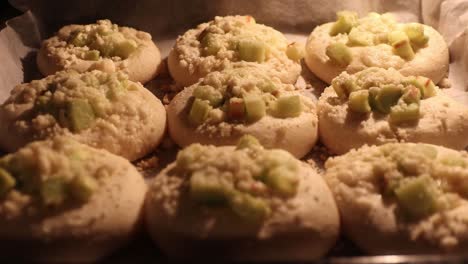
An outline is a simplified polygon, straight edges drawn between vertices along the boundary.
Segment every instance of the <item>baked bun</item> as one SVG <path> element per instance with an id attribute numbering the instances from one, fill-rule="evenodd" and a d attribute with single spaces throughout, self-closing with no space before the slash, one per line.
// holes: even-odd
<path id="1" fill-rule="evenodd" d="M 139 83 L 131 82 L 123 72 L 111 73 L 96 71 L 81 73 L 73 71 L 64 71 L 30 83 L 19 85 L 13 89 L 11 95 L 0 108 L 0 147 L 9 152 L 14 151 L 32 141 L 48 138 L 58 135 L 68 135 L 80 142 L 94 147 L 106 149 L 111 152 L 131 160 L 141 158 L 156 148 L 163 136 L 166 124 L 166 117 L 165 108 L 159 100 Z"/>
<path id="2" fill-rule="evenodd" d="M 448 73 L 449 58 L 448 47 L 442 36 L 432 27 L 416 23 L 397 23 L 393 17 L 389 14 L 380 15 L 376 13 L 371 13 L 364 17 L 358 18 L 356 13 L 347 11 L 338 12 L 338 22 L 329 23 L 316 27 L 307 39 L 305 61 L 309 69 L 321 79 L 329 84 L 337 76 L 344 71 L 351 74 L 365 69 L 369 67 L 392 68 L 396 69 L 405 76 L 423 76 L 429 78 L 436 84 Z"/>
<path id="3" fill-rule="evenodd" d="M 343 154 L 353 148 L 357 148 L 365 144 L 372 145 L 379 145 L 391 142 L 418 142 L 439 145 L 460 150 L 465 149 L 468 145 L 468 108 L 443 93 L 430 79 L 423 77 L 404 77 L 397 71 L 391 68 L 387 70 L 379 68 L 369 68 L 352 75 L 344 72 L 334 79 L 331 86 L 325 89 L 321 96 L 317 105 L 319 124 L 319 132 L 321 140 L 332 153 Z"/>
<path id="4" fill-rule="evenodd" d="M 143 178 L 129 162 L 104 150 L 97 150 L 64 137 L 59 137 L 49 140 L 32 143 L 12 154 L 0 158 L 0 244 L 2 248 L 2 258 L 18 262 L 29 261 L 51 263 L 65 263 L 72 262 L 83 263 L 93 262 L 110 254 L 127 243 L 140 228 L 146 189 L 146 184 Z"/>
<path id="5" fill-rule="evenodd" d="M 298 160 L 284 150 L 265 150 L 251 135 L 242 138 L 237 147 L 229 146 L 218 147 L 207 145 L 194 144 L 178 153 L 177 160 L 162 171 L 150 184 L 145 207 L 147 227 L 151 236 L 164 252 L 172 259 L 184 259 L 197 260 L 201 259 L 229 261 L 305 261 L 320 258 L 335 244 L 339 231 L 339 216 L 335 203 L 329 190 L 322 177 L 309 165 Z"/>
<path id="6" fill-rule="evenodd" d="M 220 71 L 234 63 L 241 61 L 254 65 L 263 64 L 272 75 L 277 77 L 286 83 L 295 83 L 301 71 L 301 67 L 299 63 L 301 48 L 297 45 L 288 46 L 288 42 L 282 33 L 270 27 L 261 24 L 257 24 L 251 16 L 228 16 L 224 17 L 215 17 L 213 21 L 201 24 L 194 29 L 189 30 L 178 38 L 168 57 L 168 63 L 170 74 L 178 84 L 185 87 L 194 84 L 209 73 L 215 71 Z"/>
<path id="7" fill-rule="evenodd" d="M 221 72 L 212 72 L 199 82 L 185 89 L 174 97 L 167 109 L 168 113 L 168 127 L 171 137 L 178 145 L 183 147 L 195 143 L 218 145 L 235 145 L 241 136 L 247 134 L 254 135 L 266 148 L 280 148 L 288 151 L 299 158 L 309 152 L 316 142 L 318 131 L 317 119 L 314 102 L 299 91 L 295 90 L 293 84 L 283 84 L 278 78 L 269 76 L 267 72 L 258 67 L 245 67 L 241 68 L 227 69 Z"/>
<path id="8" fill-rule="evenodd" d="M 37 56 L 37 62 L 39 69 L 44 76 L 51 75 L 59 71 L 71 69 L 81 72 L 89 71 L 95 69 L 109 72 L 122 71 L 129 75 L 129 79 L 136 82 L 146 83 L 157 75 L 161 59 L 160 51 L 153 42 L 150 34 L 127 27 L 120 27 L 108 20 L 98 20 L 96 24 L 84 25 L 69 25 L 62 28 L 58 31 L 57 35 L 46 40 L 42 44 Z"/>
<path id="9" fill-rule="evenodd" d="M 467 197 L 468 169 L 468 154 L 434 145 L 407 143 L 393 143 L 380 146 L 366 146 L 348 153 L 342 156 L 329 159 L 326 163 L 326 179 L 333 193 L 339 208 L 344 230 L 349 238 L 367 253 L 380 255 L 407 254 L 465 254 L 468 249 L 468 202 Z"/>

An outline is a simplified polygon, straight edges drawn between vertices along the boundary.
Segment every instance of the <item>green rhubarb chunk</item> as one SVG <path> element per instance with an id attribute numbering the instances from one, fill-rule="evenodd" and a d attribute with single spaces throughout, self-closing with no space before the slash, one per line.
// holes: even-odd
<path id="1" fill-rule="evenodd" d="M 250 148 L 254 146 L 261 146 L 261 145 L 257 138 L 251 135 L 246 134 L 248 135 L 243 135 L 239 140 L 237 144 L 236 149 L 239 149 Z"/>
<path id="2" fill-rule="evenodd" d="M 42 200 L 43 204 L 47 206 L 58 206 L 62 204 L 66 200 L 68 195 L 67 193 L 68 191 L 67 184 L 64 179 L 60 178 L 52 178 L 47 180 L 42 183 L 40 189 L 40 193 Z"/>
<path id="3" fill-rule="evenodd" d="M 295 42 L 288 45 L 286 50 L 286 54 L 290 60 L 299 61 L 304 57 L 305 53 L 303 45 L 302 45 L 299 43 Z"/>
<path id="4" fill-rule="evenodd" d="M 424 217 L 436 212 L 437 208 L 437 195 L 434 189 L 435 184 L 432 179 L 428 176 L 419 176 L 419 177 L 403 181 L 395 191 L 397 202 L 399 206 L 409 217 L 417 219 Z"/>
<path id="5" fill-rule="evenodd" d="M 202 51 L 205 56 L 207 56 L 216 55 L 219 51 L 221 49 L 222 45 L 217 39 L 215 35 L 211 33 L 207 33 L 201 40 Z"/>
<path id="6" fill-rule="evenodd" d="M 264 83 L 262 83 L 259 87 L 263 92 L 268 93 L 272 93 L 277 90 L 278 90 L 278 87 L 272 82 L 268 80 Z"/>
<path id="7" fill-rule="evenodd" d="M 270 170 L 267 174 L 264 179 L 265 184 L 273 190 L 284 196 L 289 197 L 296 195 L 299 180 L 296 172 L 285 166 L 279 166 Z"/>
<path id="8" fill-rule="evenodd" d="M 264 220 L 271 212 L 271 210 L 267 202 L 260 198 L 253 197 L 253 196 L 245 193 L 241 193 L 237 192 L 230 200 L 230 206 L 234 213 L 238 216 L 245 221 L 250 223 L 257 224 Z"/>
<path id="9" fill-rule="evenodd" d="M 405 25 L 404 30 L 404 31 L 408 37 L 412 44 L 414 44 L 418 46 L 422 46 L 426 45 L 429 39 L 427 35 L 424 34 L 424 27 L 422 24 L 416 23 L 410 23 Z"/>
<path id="10" fill-rule="evenodd" d="M 210 105 L 214 107 L 221 105 L 223 101 L 223 96 L 220 91 L 216 90 L 214 87 L 206 85 L 200 85 L 195 88 L 193 94 L 196 98 L 203 100 L 209 101 Z"/>
<path id="11" fill-rule="evenodd" d="M 360 89 L 359 88 L 355 82 L 351 79 L 346 79 L 343 81 L 338 78 L 336 78 L 332 80 L 332 86 L 336 93 L 340 98 L 347 98 L 351 92 L 355 91 Z"/>
<path id="12" fill-rule="evenodd" d="M 106 97 L 112 100 L 116 100 L 127 91 L 126 90 L 125 86 L 122 83 L 118 82 L 113 82 L 108 84 L 109 88 L 107 92 L 106 93 Z"/>
<path id="13" fill-rule="evenodd" d="M 264 101 L 262 97 L 258 95 L 245 95 L 244 98 L 246 117 L 247 121 L 252 122 L 254 122 L 260 119 L 264 116 L 266 115 L 266 106 Z"/>
<path id="14" fill-rule="evenodd" d="M 275 112 L 277 116 L 283 118 L 296 117 L 300 115 L 302 111 L 302 105 L 301 100 L 299 95 L 293 95 L 291 96 L 287 96 L 281 97 L 277 100 Z"/>
<path id="15" fill-rule="evenodd" d="M 326 55 L 329 57 L 331 62 L 340 66 L 344 67 L 351 63 L 352 59 L 352 55 L 350 50 L 345 44 L 338 42 L 337 42 L 330 44 L 326 49 Z"/>
<path id="16" fill-rule="evenodd" d="M 209 112 L 212 108 L 209 103 L 208 101 L 195 98 L 192 104 L 189 114 L 188 118 L 190 123 L 194 125 L 199 125 L 201 124 L 205 121 L 208 116 Z"/>
<path id="17" fill-rule="evenodd" d="M 2 168 L 0 168 L 0 197 L 4 196 L 7 193 L 16 185 L 16 181 L 14 177 L 6 170 Z"/>
<path id="18" fill-rule="evenodd" d="M 379 111 L 378 109 L 378 105 L 377 98 L 380 92 L 381 88 L 379 87 L 371 87 L 368 89 L 369 93 L 369 104 L 372 110 L 375 111 Z"/>
<path id="19" fill-rule="evenodd" d="M 235 120 L 241 120 L 245 118 L 246 112 L 244 100 L 241 98 L 231 98 L 228 105 L 228 111 L 227 113 L 229 118 Z"/>
<path id="20" fill-rule="evenodd" d="M 245 61 L 252 62 L 256 62 L 260 63 L 264 62 L 266 58 L 267 48 L 265 44 L 263 42 L 255 40 L 241 40 L 238 45 L 238 48 L 240 59 Z"/>
<path id="21" fill-rule="evenodd" d="M 93 108 L 90 103 L 85 100 L 81 99 L 73 99 L 68 103 L 67 108 L 68 122 L 72 131 L 74 132 L 78 132 L 85 129 L 89 128 L 94 121 L 96 117 Z"/>
<path id="22" fill-rule="evenodd" d="M 396 105 L 398 101 L 402 95 L 402 89 L 396 86 L 392 85 L 386 85 L 382 87 L 381 87 L 379 91 L 379 92 L 375 98 L 375 102 L 374 102 L 377 109 L 379 111 L 383 113 L 389 113 L 392 106 Z"/>
<path id="23" fill-rule="evenodd" d="M 91 51 L 87 51 L 84 55 L 84 59 L 87 60 L 91 61 L 95 61 L 99 60 L 100 54 L 101 53 L 97 50 L 89 50 Z"/>
<path id="24" fill-rule="evenodd" d="M 414 52 L 410 43 L 410 41 L 407 35 L 402 31 L 393 31 L 388 34 L 388 39 L 392 47 L 395 54 L 406 60 L 410 60 L 414 58 Z"/>
<path id="25" fill-rule="evenodd" d="M 87 35 L 85 33 L 81 32 L 77 32 L 73 34 L 72 35 L 70 42 L 72 44 L 75 46 L 80 47 L 86 46 L 88 41 L 87 39 Z"/>
<path id="26" fill-rule="evenodd" d="M 369 94 L 368 90 L 360 90 L 350 93 L 349 97 L 348 106 L 352 111 L 360 113 L 366 113 L 371 112 L 371 108 L 369 102 Z"/>
<path id="27" fill-rule="evenodd" d="M 420 115 L 420 109 L 419 104 L 415 103 L 410 103 L 412 104 L 398 104 L 392 107 L 390 113 L 390 121 L 393 123 L 397 124 L 407 122 L 412 122 L 418 120 Z"/>
<path id="28" fill-rule="evenodd" d="M 352 46 L 369 46 L 374 45 L 374 36 L 372 33 L 364 31 L 358 30 L 357 28 L 353 28 L 350 32 L 348 36 L 348 44 Z"/>
<path id="29" fill-rule="evenodd" d="M 128 58 L 133 52 L 137 49 L 138 45 L 134 40 L 126 40 L 116 43 L 113 51 L 113 55 L 115 55 L 124 59 Z"/>
<path id="30" fill-rule="evenodd" d="M 329 33 L 332 36 L 339 35 L 337 34 L 343 33 L 345 34 L 350 32 L 353 27 L 357 25 L 358 21 L 358 17 L 356 12 L 346 11 L 340 11 L 342 12 L 337 12 L 337 16 L 338 18 L 337 20 L 332 26 Z"/>
<path id="31" fill-rule="evenodd" d="M 420 76 L 419 76 L 415 79 L 422 85 L 424 92 L 424 98 L 427 98 L 435 96 L 437 92 L 436 91 L 436 87 L 432 80 L 426 77 Z"/>
<path id="32" fill-rule="evenodd" d="M 92 177 L 87 175 L 79 175 L 74 178 L 70 183 L 70 184 L 69 188 L 72 195 L 75 199 L 81 202 L 85 202 L 89 200 L 98 187 L 98 183 L 95 178 Z"/>
<path id="33" fill-rule="evenodd" d="M 414 86 L 407 86 L 404 90 L 404 92 L 401 98 L 401 101 L 402 99 L 404 103 L 409 104 L 414 103 L 419 104 L 421 98 L 421 94 L 420 89 Z"/>
<path id="34" fill-rule="evenodd" d="M 222 183 L 217 175 L 208 175 L 203 172 L 199 171 L 195 171 L 190 178 L 190 194 L 193 200 L 203 205 L 212 206 L 217 206 L 226 204 L 228 200 L 229 194 L 229 189 L 226 184 Z"/>

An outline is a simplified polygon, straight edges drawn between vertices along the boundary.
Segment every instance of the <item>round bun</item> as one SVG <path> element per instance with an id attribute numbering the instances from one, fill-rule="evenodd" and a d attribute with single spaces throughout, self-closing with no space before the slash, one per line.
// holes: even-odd
<path id="1" fill-rule="evenodd" d="M 381 146 L 366 146 L 339 157 L 329 159 L 326 163 L 326 173 L 325 178 L 333 193 L 339 208 L 344 231 L 353 242 L 367 253 L 379 255 L 394 254 L 463 254 L 468 248 L 468 205 L 466 193 L 459 184 L 468 180 L 468 173 L 467 169 L 468 159 L 466 152 L 459 152 L 435 145 L 407 143 L 393 143 Z"/>
<path id="2" fill-rule="evenodd" d="M 61 70 L 71 69 L 81 72 L 97 69 L 107 72 L 111 72 L 122 71 L 128 74 L 130 80 L 137 82 L 146 83 L 152 79 L 157 75 L 161 61 L 161 55 L 159 50 L 152 40 L 151 35 L 145 32 L 126 27 L 120 27 L 112 23 L 108 20 L 98 20 L 96 24 L 84 25 L 69 25 L 60 29 L 56 36 L 51 37 L 43 42 L 37 56 L 37 60 L 38 68 L 44 76 L 51 75 Z M 99 53 L 92 55 L 91 51 Z"/>
<path id="3" fill-rule="evenodd" d="M 0 238 L 4 258 L 48 263 L 60 263 L 71 262 L 83 263 L 94 262 L 101 258 L 110 254 L 130 241 L 141 227 L 144 200 L 147 186 L 143 178 L 129 162 L 104 150 L 93 149 L 67 138 L 60 137 L 50 140 L 33 143 L 12 154 L 8 155 L 0 160 L 2 170 L 8 170 L 20 185 L 12 187 L 0 200 Z M 38 185 L 32 185 L 33 190 L 40 189 L 39 193 L 26 189 L 24 174 L 27 169 L 23 164 L 29 164 L 29 179 Z M 82 189 L 77 193 L 77 179 L 81 177 L 87 179 L 81 187 L 91 188 L 92 194 L 84 196 L 89 189 Z M 57 195 L 57 185 L 72 191 Z M 55 184 L 55 189 L 48 189 L 44 186 L 53 186 L 49 183 Z M 24 167 L 14 167 L 19 161 Z"/>
<path id="4" fill-rule="evenodd" d="M 349 42 L 348 34 L 340 34 L 331 37 L 329 33 L 334 23 L 327 23 L 315 28 L 307 40 L 305 60 L 306 64 L 311 71 L 326 83 L 330 84 L 332 80 L 342 72 L 354 73 L 360 71 L 369 67 L 392 68 L 396 69 L 405 76 L 415 75 L 428 77 L 436 84 L 445 77 L 448 71 L 449 61 L 449 56 L 447 44 L 443 38 L 436 30 L 429 26 L 423 24 L 424 34 L 430 39 L 425 45 L 417 49 L 413 59 L 407 60 L 395 54 L 391 45 L 387 43 L 379 43 L 375 39 L 373 45 L 365 46 L 350 45 Z M 400 30 L 404 28 L 405 24 L 398 24 L 390 19 L 387 14 L 380 16 L 374 13 L 358 20 L 362 23 L 358 28 L 373 33 L 375 37 L 382 34 L 386 35 L 393 30 Z M 346 66 L 335 63 L 327 56 L 326 51 L 328 46 L 336 41 L 347 45 L 351 54 L 352 59 L 350 63 Z"/>
<path id="5" fill-rule="evenodd" d="M 349 108 L 348 99 L 339 97 L 332 86 L 324 90 L 317 105 L 317 111 L 319 122 L 319 131 L 320 139 L 331 152 L 337 154 L 343 154 L 354 148 L 358 148 L 366 144 L 371 145 L 379 145 L 394 142 L 418 142 L 439 145 L 460 150 L 465 149 L 468 145 L 468 108 L 446 95 L 436 87 L 436 95 L 419 101 L 419 119 L 413 122 L 401 123 L 392 122 L 390 114 L 384 114 L 375 110 L 365 114 L 354 112 Z M 361 74 L 370 77 L 365 83 L 377 85 L 380 79 L 381 84 L 400 84 L 405 79 L 395 70 L 391 69 L 387 70 L 376 68 L 370 68 L 353 76 Z M 353 77 L 345 72 L 336 79 Z"/>
<path id="6" fill-rule="evenodd" d="M 106 149 L 112 153 L 122 156 L 132 161 L 142 157 L 154 150 L 161 141 L 165 131 L 166 121 L 165 108 L 159 100 L 139 83 L 129 81 L 127 76 L 123 72 L 109 73 L 98 71 L 82 73 L 71 71 L 64 71 L 40 80 L 25 84 L 18 85 L 4 104 L 0 106 L 0 145 L 2 149 L 12 152 L 32 141 L 48 138 L 58 135 L 68 135 L 80 142 L 98 148 Z"/>
<path id="7" fill-rule="evenodd" d="M 205 206 L 194 200 L 189 173 L 184 173 L 179 164 L 185 155 L 179 152 L 178 161 L 169 165 L 151 182 L 145 206 L 147 228 L 151 236 L 166 254 L 173 259 L 202 259 L 230 261 L 307 261 L 322 257 L 335 244 L 339 231 L 339 215 L 333 198 L 321 175 L 305 163 L 295 159 L 285 151 L 275 149 L 273 155 L 278 158 L 286 154 L 297 164 L 296 179 L 296 193 L 288 198 L 279 196 L 270 190 L 264 198 L 255 197 L 272 206 L 262 220 L 253 222 L 241 217 L 227 205 L 216 207 Z M 253 159 L 261 157 L 265 154 L 256 152 L 249 154 L 251 158 L 238 158 L 253 150 L 238 150 L 234 151 L 234 147 L 218 147 L 193 144 L 189 148 L 193 149 L 202 149 L 200 156 L 204 161 L 198 168 L 211 161 L 226 170 L 218 170 L 214 176 L 221 181 L 227 175 L 239 176 L 237 168 L 248 167 Z M 260 190 L 266 186 L 262 183 L 256 181 Z"/>
<path id="8" fill-rule="evenodd" d="M 270 27 L 261 24 L 257 24 L 251 16 L 227 16 L 225 17 L 215 17 L 213 21 L 201 24 L 195 28 L 188 31 L 178 38 L 168 57 L 168 66 L 171 75 L 178 84 L 185 87 L 194 84 L 210 72 L 222 70 L 226 67 L 241 61 L 247 64 L 256 65 L 261 64 L 267 68 L 272 76 L 276 76 L 286 83 L 295 83 L 301 72 L 301 67 L 298 60 L 289 59 L 286 53 L 288 42 L 283 34 Z M 246 52 L 251 54 L 244 58 L 240 53 L 241 46 L 245 46 L 247 50 L 251 48 L 254 49 Z"/>
<path id="9" fill-rule="evenodd" d="M 315 103 L 300 91 L 294 90 L 294 86 L 281 83 L 277 78 L 271 78 L 258 68 L 250 67 L 211 73 L 198 83 L 187 88 L 175 96 L 167 108 L 168 116 L 168 129 L 171 137 L 179 146 L 184 147 L 193 143 L 219 145 L 235 145 L 240 137 L 247 134 L 254 135 L 266 148 L 279 148 L 287 150 L 295 156 L 300 158 L 307 154 L 316 143 L 318 136 L 318 126 Z M 291 96 L 299 96 L 302 106 L 302 112 L 297 116 L 284 118 L 273 115 L 266 109 L 266 115 L 253 122 L 248 122 L 244 120 L 234 120 L 229 117 L 229 110 L 223 110 L 223 106 L 212 109 L 213 117 L 209 116 L 202 124 L 194 124 L 190 122 L 189 115 L 194 99 L 194 91 L 200 87 L 205 88 L 208 84 L 223 94 L 225 102 L 229 102 L 227 89 L 231 85 L 240 95 L 249 88 L 251 93 L 257 93 L 264 98 L 268 98 L 266 103 L 271 109 L 277 98 Z M 265 83 L 272 84 L 276 87 L 277 97 L 270 93 L 261 91 L 261 86 Z"/>

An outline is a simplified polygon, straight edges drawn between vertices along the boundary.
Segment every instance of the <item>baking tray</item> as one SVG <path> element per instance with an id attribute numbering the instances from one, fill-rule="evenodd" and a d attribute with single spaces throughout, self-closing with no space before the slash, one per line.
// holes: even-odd
<path id="1" fill-rule="evenodd" d="M 74 23 L 92 23 L 98 19 L 107 18 L 121 25 L 131 26 L 151 33 L 164 58 L 168 53 L 178 35 L 202 22 L 210 20 L 216 15 L 249 14 L 255 17 L 258 22 L 272 26 L 281 31 L 292 41 L 304 42 L 315 25 L 334 20 L 336 10 L 347 9 L 357 10 L 361 15 L 371 11 L 382 12 L 391 11 L 404 21 L 422 21 L 441 30 L 450 47 L 451 55 L 451 70 L 450 79 L 453 87 L 446 92 L 458 100 L 468 103 L 463 75 L 468 71 L 464 63 L 466 43 L 463 35 L 468 22 L 459 16 L 452 21 L 448 20 L 455 14 L 468 14 L 468 1 L 421 0 L 410 1 L 362 0 L 341 1 L 325 0 L 216 0 L 173 1 L 143 0 L 138 1 L 110 0 L 57 1 L 53 0 L 10 0 L 11 4 L 24 12 L 21 16 L 8 21 L 8 27 L 0 33 L 0 55 L 4 50 L 1 37 L 10 37 L 9 51 L 5 66 L 0 66 L 0 103 L 6 97 L 6 92 L 16 84 L 41 78 L 35 64 L 35 56 L 41 40 L 49 36 L 63 25 Z M 440 255 L 408 256 L 399 255 L 381 256 L 367 256 L 342 236 L 331 251 L 322 259 L 312 263 L 360 263 L 468 263 L 468 256 L 444 256 Z M 102 263 L 170 263 L 152 242 L 143 230 L 133 242 L 102 261 Z M 168 163 L 174 159 L 177 149 L 170 140 L 165 140 L 163 144 L 152 154 L 134 163 L 148 180 Z M 164 72 L 146 86 L 162 100 L 167 102 L 177 89 L 173 84 L 168 72 Z M 326 85 L 308 71 L 304 65 L 300 85 L 305 86 L 313 97 L 317 97 Z M 305 159 L 320 169 L 328 155 L 325 148 L 319 144 Z M 7 80 L 1 78 L 5 73 L 5 67 L 14 68 L 14 74 Z"/>

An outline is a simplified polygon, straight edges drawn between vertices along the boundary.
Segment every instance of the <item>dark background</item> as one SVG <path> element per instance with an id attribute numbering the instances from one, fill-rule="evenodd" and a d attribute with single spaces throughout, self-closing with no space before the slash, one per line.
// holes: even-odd
<path id="1" fill-rule="evenodd" d="M 0 0 L 0 29 L 4 28 L 5 26 L 5 21 L 16 16 L 20 15 L 22 12 L 19 11 L 12 7 L 7 0 Z"/>

